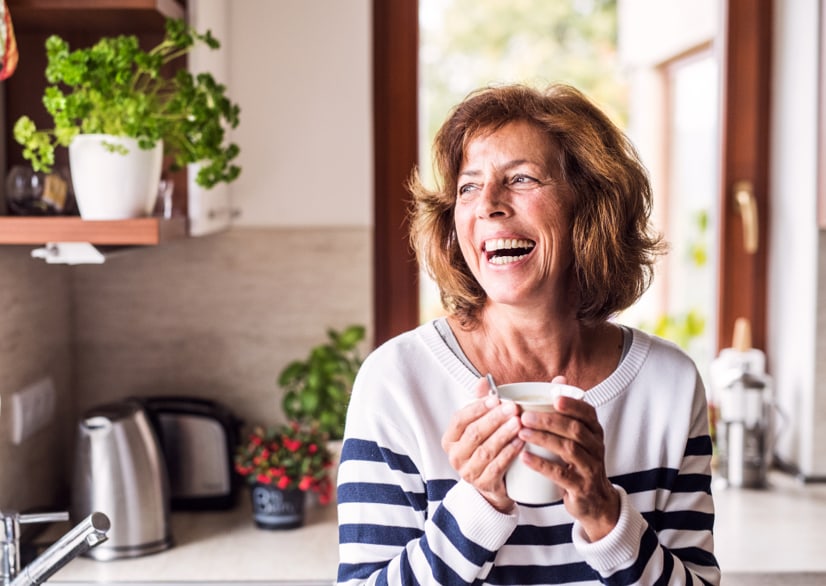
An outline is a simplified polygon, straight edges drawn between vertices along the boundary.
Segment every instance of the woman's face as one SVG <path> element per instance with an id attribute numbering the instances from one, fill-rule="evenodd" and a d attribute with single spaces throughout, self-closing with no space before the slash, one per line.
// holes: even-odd
<path id="1" fill-rule="evenodd" d="M 458 176 L 455 212 L 455 224 L 459 245 L 468 266 L 492 302 L 527 307 L 534 305 L 547 306 L 550 298 L 560 300 L 566 308 L 570 306 L 567 294 L 572 256 L 570 229 L 571 192 L 562 180 L 558 159 L 558 149 L 544 133 L 528 121 L 515 121 L 491 132 L 481 134 L 468 142 Z"/>

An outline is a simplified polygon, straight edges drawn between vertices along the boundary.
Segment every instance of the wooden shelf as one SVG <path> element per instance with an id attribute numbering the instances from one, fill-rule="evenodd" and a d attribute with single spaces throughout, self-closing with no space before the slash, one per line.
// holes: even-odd
<path id="1" fill-rule="evenodd" d="M 47 63 L 43 45 L 48 34 L 59 34 L 73 46 L 90 46 L 103 35 L 134 34 L 151 47 L 163 37 L 166 17 L 185 18 L 186 0 L 6 0 L 17 38 L 20 60 L 17 71 L 5 82 L 5 109 L 2 124 L 6 144 L 14 146 L 6 151 L 6 168 L 19 164 L 27 164 L 11 135 L 11 127 L 22 113 L 31 116 L 39 126 L 50 127 L 50 121 L 41 105 L 43 90 L 46 84 L 43 72 Z M 175 208 L 173 218 L 167 220 L 153 217 L 114 221 L 85 221 L 77 216 L 0 216 L 0 245 L 41 245 L 51 242 L 84 242 L 105 246 L 153 246 L 169 240 L 188 237 L 187 210 Z M 181 182 L 176 177 L 176 200 L 186 202 L 185 173 Z M 60 148 L 57 154 L 57 164 L 67 164 L 66 149 Z"/>
<path id="2" fill-rule="evenodd" d="M 5 216 L 0 218 L 0 244 L 43 244 L 49 242 L 87 242 L 98 245 L 156 245 L 162 242 L 188 236 L 187 220 L 184 216 L 167 219 L 152 217 L 110 221 L 95 221 L 83 220 L 79 217 L 37 217 Z"/>
<path id="3" fill-rule="evenodd" d="M 73 31 L 117 31 L 125 34 L 150 31 L 163 32 L 165 17 L 183 18 L 185 14 L 184 6 L 177 0 L 6 0 L 15 31 L 48 33 Z"/>

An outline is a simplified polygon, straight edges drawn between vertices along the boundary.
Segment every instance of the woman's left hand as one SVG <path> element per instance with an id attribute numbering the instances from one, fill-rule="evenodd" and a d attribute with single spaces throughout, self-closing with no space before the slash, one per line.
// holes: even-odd
<path id="1" fill-rule="evenodd" d="M 558 455 L 563 462 L 553 462 L 525 451 L 521 456 L 528 465 L 554 481 L 565 491 L 563 502 L 569 513 L 580 522 L 591 541 L 596 541 L 609 533 L 618 521 L 620 509 L 620 498 L 607 476 L 604 461 L 605 451 L 603 430 L 597 418 L 595 408 L 584 401 L 566 397 L 558 397 L 555 403 L 555 411 L 549 413 L 523 412 L 521 416 L 523 428 L 518 434 L 521 439 L 544 448 Z"/>

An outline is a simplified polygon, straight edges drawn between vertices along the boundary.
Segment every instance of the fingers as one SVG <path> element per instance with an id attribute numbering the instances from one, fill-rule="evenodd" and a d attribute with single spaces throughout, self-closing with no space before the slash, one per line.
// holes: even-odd
<path id="1" fill-rule="evenodd" d="M 452 417 L 449 425 L 442 438 L 442 446 L 452 467 L 457 471 L 462 479 L 472 484 L 492 505 L 501 510 L 508 510 L 513 503 L 507 496 L 504 485 L 504 475 L 507 468 L 518 455 L 525 443 L 517 437 L 521 426 L 517 406 L 511 401 L 500 402 L 497 398 L 488 394 L 489 390 L 486 380 L 481 379 L 474 391 L 478 398 L 455 413 Z"/>
<path id="2" fill-rule="evenodd" d="M 446 442 L 455 442 L 459 440 L 465 429 L 469 424 L 478 419 L 488 412 L 492 407 L 496 405 L 496 399 L 492 398 L 486 402 L 492 403 L 489 406 L 485 401 L 477 400 L 473 401 L 458 411 L 454 413 L 448 426 L 443 436 L 442 445 L 444 449 Z"/>
<path id="3" fill-rule="evenodd" d="M 606 478 L 604 468 L 604 434 L 597 418 L 595 409 L 584 401 L 563 397 L 557 400 L 554 413 L 524 412 L 521 417 L 523 427 L 518 436 L 528 443 L 535 444 L 557 455 L 561 462 L 552 462 L 534 457 L 526 456 L 526 463 L 556 481 L 565 488 L 574 488 L 577 483 L 580 488 L 587 486 L 595 479 L 601 483 Z"/>
<path id="4" fill-rule="evenodd" d="M 456 413 L 443 437 L 442 446 L 449 455 L 453 463 L 454 459 L 461 467 L 467 461 L 474 457 L 480 467 L 489 464 L 504 447 L 516 437 L 520 427 L 516 406 L 511 402 L 499 402 L 494 396 L 483 400 L 479 400 Z"/>

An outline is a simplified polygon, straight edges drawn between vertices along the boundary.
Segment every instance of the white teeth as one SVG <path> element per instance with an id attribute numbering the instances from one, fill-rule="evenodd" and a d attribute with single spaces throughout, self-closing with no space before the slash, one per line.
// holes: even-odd
<path id="1" fill-rule="evenodd" d="M 503 239 L 493 239 L 485 242 L 485 251 L 488 252 L 518 248 L 527 248 L 529 249 L 534 247 L 534 243 L 525 239 Z"/>
<path id="2" fill-rule="evenodd" d="M 524 254 L 523 255 L 513 256 L 498 256 L 490 258 L 489 261 L 492 264 L 502 265 L 518 261 L 528 255 Z"/>

